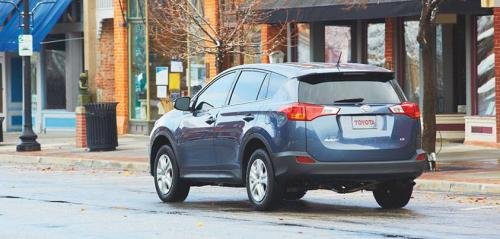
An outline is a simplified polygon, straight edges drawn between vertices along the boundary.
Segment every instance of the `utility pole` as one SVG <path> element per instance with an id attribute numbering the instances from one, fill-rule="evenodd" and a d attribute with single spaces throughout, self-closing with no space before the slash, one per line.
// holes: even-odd
<path id="1" fill-rule="evenodd" d="M 31 56 L 23 56 L 23 101 L 24 105 L 23 110 L 23 120 L 24 124 L 22 133 L 20 137 L 21 143 L 17 145 L 16 150 L 20 152 L 29 151 L 40 151 L 41 149 L 40 144 L 36 141 L 37 137 L 33 130 L 32 125 L 32 115 L 31 82 Z M 30 35 L 30 11 L 29 0 L 23 0 L 23 35 Z"/>

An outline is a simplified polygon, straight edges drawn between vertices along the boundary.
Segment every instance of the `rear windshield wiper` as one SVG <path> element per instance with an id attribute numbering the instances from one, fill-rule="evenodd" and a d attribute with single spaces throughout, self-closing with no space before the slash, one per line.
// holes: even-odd
<path id="1" fill-rule="evenodd" d="M 337 100 L 333 102 L 335 103 L 360 103 L 364 101 L 364 98 L 350 98 L 348 99 Z"/>

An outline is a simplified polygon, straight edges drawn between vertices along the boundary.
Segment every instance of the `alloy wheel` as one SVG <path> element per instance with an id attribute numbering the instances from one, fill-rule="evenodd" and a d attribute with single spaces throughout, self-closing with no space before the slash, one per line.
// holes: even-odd
<path id="1" fill-rule="evenodd" d="M 262 159 L 255 159 L 251 166 L 249 178 L 250 184 L 250 189 L 251 195 L 254 200 L 258 202 L 261 202 L 265 197 L 267 192 L 268 186 L 268 180 L 267 169 L 265 164 Z"/>
<path id="2" fill-rule="evenodd" d="M 156 170 L 157 178 L 157 182 L 160 192 L 165 195 L 169 193 L 172 187 L 173 179 L 173 168 L 171 160 L 169 156 L 165 154 L 158 159 L 158 162 Z"/>

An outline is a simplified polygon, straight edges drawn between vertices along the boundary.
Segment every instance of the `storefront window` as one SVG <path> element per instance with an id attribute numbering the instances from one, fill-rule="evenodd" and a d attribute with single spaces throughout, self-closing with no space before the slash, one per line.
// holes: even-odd
<path id="1" fill-rule="evenodd" d="M 325 26 L 325 62 L 330 63 L 334 63 L 339 62 L 339 56 L 340 58 L 340 62 L 346 63 L 351 60 L 351 27 L 345 26 Z"/>
<path id="2" fill-rule="evenodd" d="M 367 60 L 368 64 L 383 67 L 385 66 L 385 23 L 372 23 L 368 24 L 367 31 Z"/>
<path id="3" fill-rule="evenodd" d="M 420 70 L 421 63 L 420 52 L 420 47 L 417 41 L 417 37 L 418 33 L 419 25 L 418 21 L 405 21 L 404 24 L 404 29 L 405 51 L 406 56 L 405 59 L 405 75 L 404 90 L 408 100 L 416 103 L 420 102 L 421 93 Z"/>
<path id="4" fill-rule="evenodd" d="M 311 55 L 310 28 L 309 24 L 297 24 L 298 34 L 298 41 L 297 45 L 298 57 L 298 62 L 310 62 L 311 60 Z"/>
<path id="5" fill-rule="evenodd" d="M 147 118 L 147 86 L 146 61 L 145 38 L 145 26 L 141 23 L 131 22 L 130 25 L 130 56 L 131 62 L 130 71 L 131 85 L 130 83 L 131 93 L 131 119 L 146 120 Z"/>
<path id="6" fill-rule="evenodd" d="M 189 83 L 190 87 L 190 91 L 191 97 L 195 95 L 205 86 L 206 72 L 204 57 L 203 55 L 199 55 L 197 56 L 191 57 L 190 66 L 190 81 Z"/>
<path id="7" fill-rule="evenodd" d="M 454 92 L 450 89 L 445 89 L 446 85 L 443 71 L 445 67 L 443 60 L 443 29 L 442 25 L 437 25 L 436 28 L 436 57 L 435 61 L 436 65 L 436 84 L 437 92 L 436 109 L 437 113 L 446 113 L 445 107 L 446 99 L 446 95 Z M 453 64 L 448 64 L 451 65 Z"/>
<path id="8" fill-rule="evenodd" d="M 487 116 L 496 114 L 495 106 L 495 77 L 494 66 L 495 62 L 494 47 L 494 39 L 493 16 L 479 16 L 477 19 L 477 59 L 477 79 L 476 83 L 477 89 L 477 98 L 478 114 Z"/>
<path id="9" fill-rule="evenodd" d="M 145 10 L 145 0 L 129 0 L 129 6 L 128 4 L 129 10 L 129 17 L 132 18 L 143 18 L 143 14 Z"/>
<path id="10" fill-rule="evenodd" d="M 66 47 L 64 41 L 56 41 L 56 42 L 45 44 L 43 52 L 43 64 L 45 88 L 45 109 L 66 109 Z M 47 41 L 64 39 L 65 35 L 49 35 L 46 39 Z"/>

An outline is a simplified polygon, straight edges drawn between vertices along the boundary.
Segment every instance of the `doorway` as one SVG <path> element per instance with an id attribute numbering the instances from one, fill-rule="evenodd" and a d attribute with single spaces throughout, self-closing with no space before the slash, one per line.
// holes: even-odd
<path id="1" fill-rule="evenodd" d="M 6 122 L 7 130 L 12 131 L 18 131 L 22 129 L 22 125 L 23 121 L 22 116 L 22 103 L 23 99 L 22 92 L 22 83 L 23 79 L 22 66 L 22 58 L 20 57 L 7 55 L 6 58 L 7 67 L 4 68 L 9 70 L 5 73 L 6 98 Z"/>

